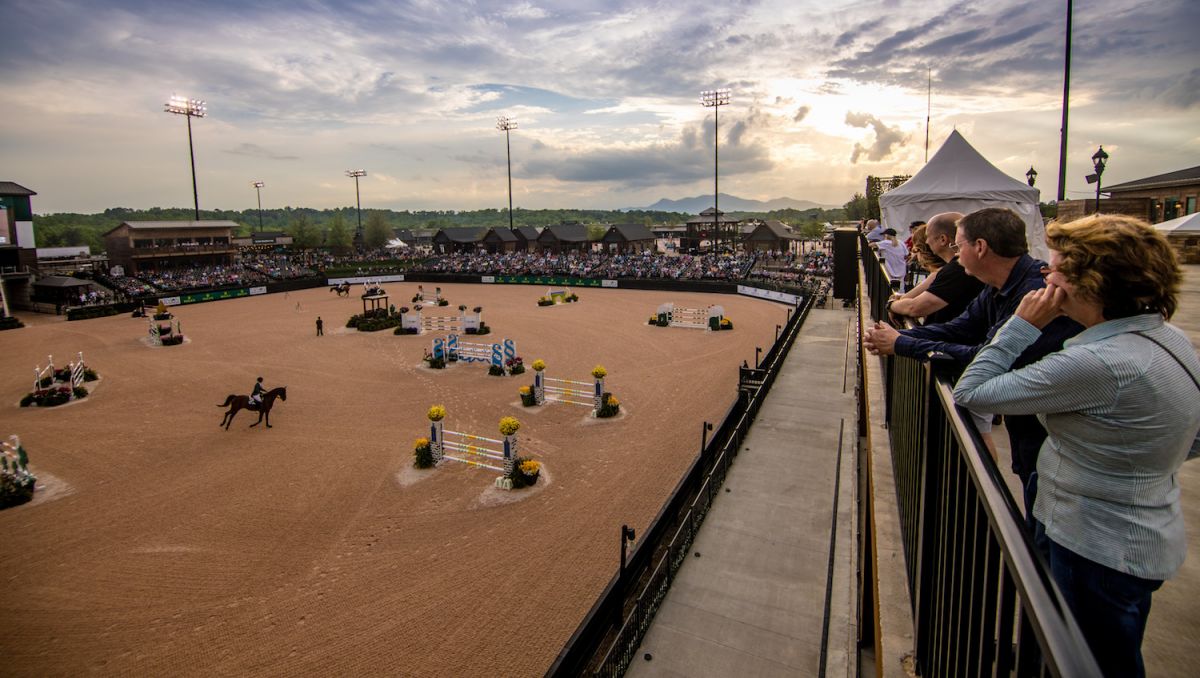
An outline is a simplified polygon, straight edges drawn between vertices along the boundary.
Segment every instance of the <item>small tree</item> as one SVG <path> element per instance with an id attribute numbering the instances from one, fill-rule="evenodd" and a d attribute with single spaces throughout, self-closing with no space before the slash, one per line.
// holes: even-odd
<path id="1" fill-rule="evenodd" d="M 363 239 L 365 246 L 371 249 L 376 249 L 385 245 L 388 241 L 392 234 L 390 229 L 384 216 L 381 212 L 372 210 L 369 214 L 364 229 Z"/>
<path id="2" fill-rule="evenodd" d="M 336 251 L 343 252 L 350 250 L 352 246 L 353 235 L 347 226 L 343 217 L 340 213 L 336 213 L 331 220 L 328 235 L 327 246 Z"/>
<path id="3" fill-rule="evenodd" d="M 868 210 L 868 205 L 866 197 L 862 193 L 856 192 L 850 201 L 844 204 L 845 215 L 848 220 L 859 220 L 867 218 Z"/>

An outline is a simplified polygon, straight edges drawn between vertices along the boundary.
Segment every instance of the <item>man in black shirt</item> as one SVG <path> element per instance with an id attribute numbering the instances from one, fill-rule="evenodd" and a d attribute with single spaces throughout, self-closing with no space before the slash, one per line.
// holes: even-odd
<path id="1" fill-rule="evenodd" d="M 947 263 L 932 276 L 905 295 L 889 302 L 888 309 L 895 316 L 904 316 L 914 318 L 925 317 L 925 325 L 945 322 L 959 316 L 968 305 L 984 289 L 984 283 L 966 273 L 959 262 L 952 248 L 957 232 L 956 222 L 964 216 L 956 211 L 934 215 L 927 224 L 927 245 L 933 254 Z"/>

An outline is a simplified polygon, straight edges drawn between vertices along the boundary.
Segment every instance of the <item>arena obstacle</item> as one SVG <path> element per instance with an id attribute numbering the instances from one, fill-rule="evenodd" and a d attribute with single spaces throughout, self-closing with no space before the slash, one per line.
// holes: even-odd
<path id="1" fill-rule="evenodd" d="M 513 472 L 518 450 L 516 430 L 519 425 L 515 419 L 505 418 L 513 422 L 512 432 L 508 435 L 503 433 L 506 420 L 501 421 L 503 439 L 496 439 L 458 431 L 446 430 L 443 425 L 444 409 L 436 406 L 430 410 L 443 409 L 442 417 L 433 420 L 431 413 L 430 442 L 430 450 L 435 467 L 445 460 L 449 460 L 480 468 L 496 471 L 504 474 L 495 480 L 496 487 L 510 490 L 512 481 L 508 478 Z M 490 443 L 501 447 L 489 447 L 478 443 Z"/>
<path id="2" fill-rule="evenodd" d="M 168 320 L 164 326 L 153 319 L 149 319 L 149 333 L 153 345 L 160 346 L 164 345 L 164 338 L 175 337 L 179 338 L 172 343 L 182 343 L 182 336 L 180 322 L 176 320 L 173 328 L 171 321 Z"/>
<path id="3" fill-rule="evenodd" d="M 54 367 L 52 356 L 48 355 L 48 365 L 44 368 L 35 365 L 35 379 L 32 390 L 35 394 L 53 387 L 57 374 Z M 77 352 L 77 360 L 68 363 L 67 380 L 72 389 L 82 385 L 85 380 L 86 366 L 83 359 L 82 352 Z M 48 379 L 50 384 L 44 386 L 41 384 Z"/>
<path id="4" fill-rule="evenodd" d="M 594 382 L 590 382 L 546 377 L 543 370 L 535 370 L 534 379 L 534 397 L 536 405 L 543 405 L 546 401 L 567 403 L 591 408 L 593 417 L 598 415 L 603 404 L 603 377 L 594 377 Z M 592 386 L 592 390 L 583 389 L 578 386 Z"/>
<path id="5" fill-rule="evenodd" d="M 475 313 L 463 312 L 461 316 L 441 316 L 423 317 L 419 307 L 407 313 L 402 313 L 401 326 L 403 330 L 410 330 L 414 333 L 425 333 L 426 331 L 464 333 L 470 330 L 478 330 L 482 324 L 481 313 Z"/>
<path id="6" fill-rule="evenodd" d="M 460 341 L 458 334 L 450 334 L 446 339 L 434 338 L 432 345 L 432 354 L 434 358 L 439 358 L 448 362 L 455 361 L 468 363 L 479 362 L 503 369 L 510 361 L 516 357 L 515 341 L 510 339 L 504 339 L 497 343 L 484 343 Z"/>
<path id="7" fill-rule="evenodd" d="M 0 443 L 0 482 L 3 486 L 3 494 L 0 498 L 0 509 L 25 502 L 31 500 L 36 487 L 37 477 L 28 470 L 28 456 L 17 435 L 10 435 L 8 439 Z"/>
<path id="8" fill-rule="evenodd" d="M 715 305 L 704 308 L 675 307 L 673 303 L 666 303 L 658 306 L 657 315 L 660 323 L 665 322 L 668 326 L 698 329 L 720 329 L 721 320 L 724 316 L 723 306 Z"/>

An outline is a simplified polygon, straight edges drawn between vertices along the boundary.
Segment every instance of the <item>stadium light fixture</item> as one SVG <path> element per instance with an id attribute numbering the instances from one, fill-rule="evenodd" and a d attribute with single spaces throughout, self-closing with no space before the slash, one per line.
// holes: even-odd
<path id="1" fill-rule="evenodd" d="M 714 228 L 714 252 L 718 249 L 722 236 L 719 218 L 719 151 L 718 147 L 719 129 L 719 107 L 730 104 L 730 89 L 724 88 L 713 90 L 706 90 L 701 92 L 701 102 L 703 106 L 714 110 L 714 212 L 713 216 Z"/>
<path id="2" fill-rule="evenodd" d="M 366 170 L 360 169 L 354 170 L 345 170 L 346 177 L 350 177 L 355 180 L 357 213 L 357 227 L 355 237 L 355 244 L 361 244 L 363 239 L 361 216 L 361 201 L 359 189 L 359 178 L 367 175 Z"/>
<path id="3" fill-rule="evenodd" d="M 169 100 L 165 103 L 164 112 L 185 116 L 187 123 L 189 150 L 192 177 L 194 201 L 194 217 L 196 221 L 200 220 L 198 204 L 198 195 L 191 125 L 192 117 L 203 118 L 207 113 L 206 101 L 193 99 L 176 95 L 172 95 Z"/>
<path id="4" fill-rule="evenodd" d="M 514 229 L 513 217 L 512 182 L 511 177 L 511 155 L 510 132 L 512 130 L 517 129 L 517 122 L 506 116 L 500 116 L 497 120 L 497 129 L 505 132 L 506 136 L 506 143 L 508 174 L 509 217 L 510 223 L 510 231 Z"/>
<path id="5" fill-rule="evenodd" d="M 261 181 L 255 181 L 251 184 L 256 188 L 258 203 L 258 230 L 261 234 L 262 228 L 262 218 L 261 195 L 261 190 L 265 185 L 265 183 Z"/>

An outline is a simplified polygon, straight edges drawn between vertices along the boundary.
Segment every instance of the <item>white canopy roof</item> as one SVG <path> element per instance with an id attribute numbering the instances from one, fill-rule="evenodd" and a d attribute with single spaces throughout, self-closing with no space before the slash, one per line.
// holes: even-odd
<path id="1" fill-rule="evenodd" d="M 927 220 L 936 214 L 953 211 L 965 214 L 987 207 L 1006 207 L 1015 211 L 1024 220 L 1031 255 L 1043 259 L 1047 257 L 1044 223 L 1038 206 L 1040 191 L 1010 177 L 994 166 L 975 149 L 955 129 L 937 152 L 919 172 L 903 185 L 882 195 L 879 200 L 884 225 L 895 229 L 902 239 L 907 238 L 910 222 Z"/>
<path id="2" fill-rule="evenodd" d="M 407 248 L 410 246 L 399 238 L 390 239 L 385 248 L 392 249 Z"/>
<path id="3" fill-rule="evenodd" d="M 1177 232 L 1181 233 L 1188 232 L 1200 232 L 1200 212 L 1191 214 L 1154 225 L 1154 229 L 1165 232 Z"/>

